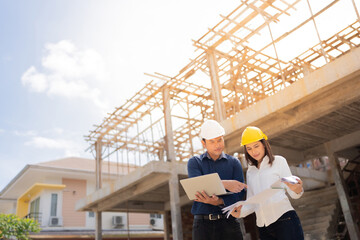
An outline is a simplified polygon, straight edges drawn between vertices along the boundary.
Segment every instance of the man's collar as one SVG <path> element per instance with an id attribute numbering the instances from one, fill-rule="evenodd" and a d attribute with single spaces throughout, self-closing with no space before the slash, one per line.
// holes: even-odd
<path id="1" fill-rule="evenodd" d="M 213 160 L 210 156 L 208 152 L 206 151 L 202 156 L 201 160 L 205 159 L 203 158 L 208 158 L 209 160 Z M 226 156 L 224 152 L 222 152 L 218 159 L 215 160 L 219 160 L 224 158 L 225 160 L 226 158 Z"/>

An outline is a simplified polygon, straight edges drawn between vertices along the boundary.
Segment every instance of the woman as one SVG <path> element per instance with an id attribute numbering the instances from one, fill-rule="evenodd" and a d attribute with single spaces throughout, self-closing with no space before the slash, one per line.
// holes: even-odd
<path id="1" fill-rule="evenodd" d="M 271 185 L 283 177 L 288 177 L 292 175 L 285 158 L 281 156 L 273 156 L 267 137 L 258 127 L 247 127 L 242 134 L 241 146 L 244 146 L 245 153 L 245 157 L 249 165 L 246 178 L 248 187 L 247 194 L 247 199 L 267 189 L 271 188 Z M 285 193 L 285 190 L 279 190 L 274 196 L 266 200 L 255 208 L 251 209 L 250 205 L 245 205 L 242 210 L 242 206 L 235 208 L 231 214 L 235 217 L 244 217 L 255 211 L 256 217 L 256 223 L 258 227 L 261 240 L 273 239 L 284 240 L 290 240 L 304 239 L 303 232 L 300 221 L 289 200 Z M 295 199 L 300 198 L 303 193 L 302 182 L 299 178 L 296 184 L 285 183 L 284 187 L 290 196 Z"/>

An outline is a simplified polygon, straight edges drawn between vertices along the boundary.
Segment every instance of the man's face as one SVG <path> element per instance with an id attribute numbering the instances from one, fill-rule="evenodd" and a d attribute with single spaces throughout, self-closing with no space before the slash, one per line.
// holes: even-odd
<path id="1" fill-rule="evenodd" d="M 202 140 L 203 147 L 206 148 L 206 149 L 212 158 L 216 157 L 217 158 L 213 160 L 215 160 L 220 156 L 224 149 L 224 140 L 223 136 L 221 136 L 216 138 L 207 140 Z"/>

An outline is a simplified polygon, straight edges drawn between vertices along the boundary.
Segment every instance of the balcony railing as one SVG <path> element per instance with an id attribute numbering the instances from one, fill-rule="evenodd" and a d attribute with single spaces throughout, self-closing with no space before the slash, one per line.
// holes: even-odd
<path id="1" fill-rule="evenodd" d="M 42 213 L 40 212 L 30 212 L 29 214 L 24 217 L 25 218 L 29 218 L 33 219 L 39 223 L 41 226 L 42 220 Z"/>

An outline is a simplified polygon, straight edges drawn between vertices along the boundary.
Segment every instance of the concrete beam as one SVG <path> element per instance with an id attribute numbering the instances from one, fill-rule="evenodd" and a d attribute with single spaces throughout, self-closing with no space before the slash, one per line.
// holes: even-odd
<path id="1" fill-rule="evenodd" d="M 340 152 L 344 150 L 358 146 L 360 146 L 360 131 L 356 131 L 356 132 L 351 133 L 335 139 L 331 140 L 326 143 L 333 152 Z M 316 146 L 313 148 L 304 151 L 304 156 L 308 159 L 312 157 L 319 157 L 327 155 L 328 153 L 325 148 L 323 144 L 322 145 Z"/>
<path id="2" fill-rule="evenodd" d="M 227 134 L 225 137 L 227 152 L 231 153 L 239 151 L 240 147 L 239 145 L 242 131 L 247 125 L 255 125 L 259 127 L 268 135 L 270 139 L 306 123 L 316 119 L 360 98 L 360 58 L 360 48 L 356 48 L 345 55 L 315 71 L 276 94 L 268 97 L 245 109 L 240 113 L 222 122 Z"/>
<path id="3" fill-rule="evenodd" d="M 114 207 L 119 204 L 127 201 L 131 199 L 136 196 L 149 192 L 153 190 L 157 187 L 169 181 L 170 176 L 167 174 L 163 174 L 157 173 L 159 174 L 154 174 L 146 177 L 139 182 L 123 191 L 121 191 L 121 194 L 114 194 L 108 197 L 97 204 L 97 208 L 101 211 L 111 211 L 111 208 Z"/>
<path id="4" fill-rule="evenodd" d="M 157 174 L 157 173 L 170 175 L 172 170 L 176 171 L 180 175 L 187 175 L 187 170 L 186 163 L 177 162 L 175 163 L 152 161 L 142 167 L 137 169 L 130 173 L 124 176 L 119 177 L 119 179 L 115 183 L 108 186 L 102 188 L 82 199 L 77 202 L 75 208 L 78 211 L 89 211 L 89 209 L 97 209 L 97 204 L 104 200 L 117 194 L 121 195 L 126 190 L 139 182 L 144 181 L 147 179 L 146 177 L 152 174 Z"/>
<path id="5" fill-rule="evenodd" d="M 270 142 L 272 150 L 275 155 L 280 155 L 286 158 L 288 162 L 294 164 L 301 162 L 304 160 L 305 160 L 303 152 L 287 148 L 281 147 L 271 144 L 271 140 Z M 288 164 L 290 165 L 292 164 Z"/>
<path id="6" fill-rule="evenodd" d="M 164 203 L 162 202 L 147 202 L 145 198 L 144 201 L 129 201 L 124 203 L 124 202 L 115 206 L 111 208 L 111 211 L 125 212 L 129 211 L 130 212 L 134 212 L 149 213 L 160 212 L 164 211 Z"/>

